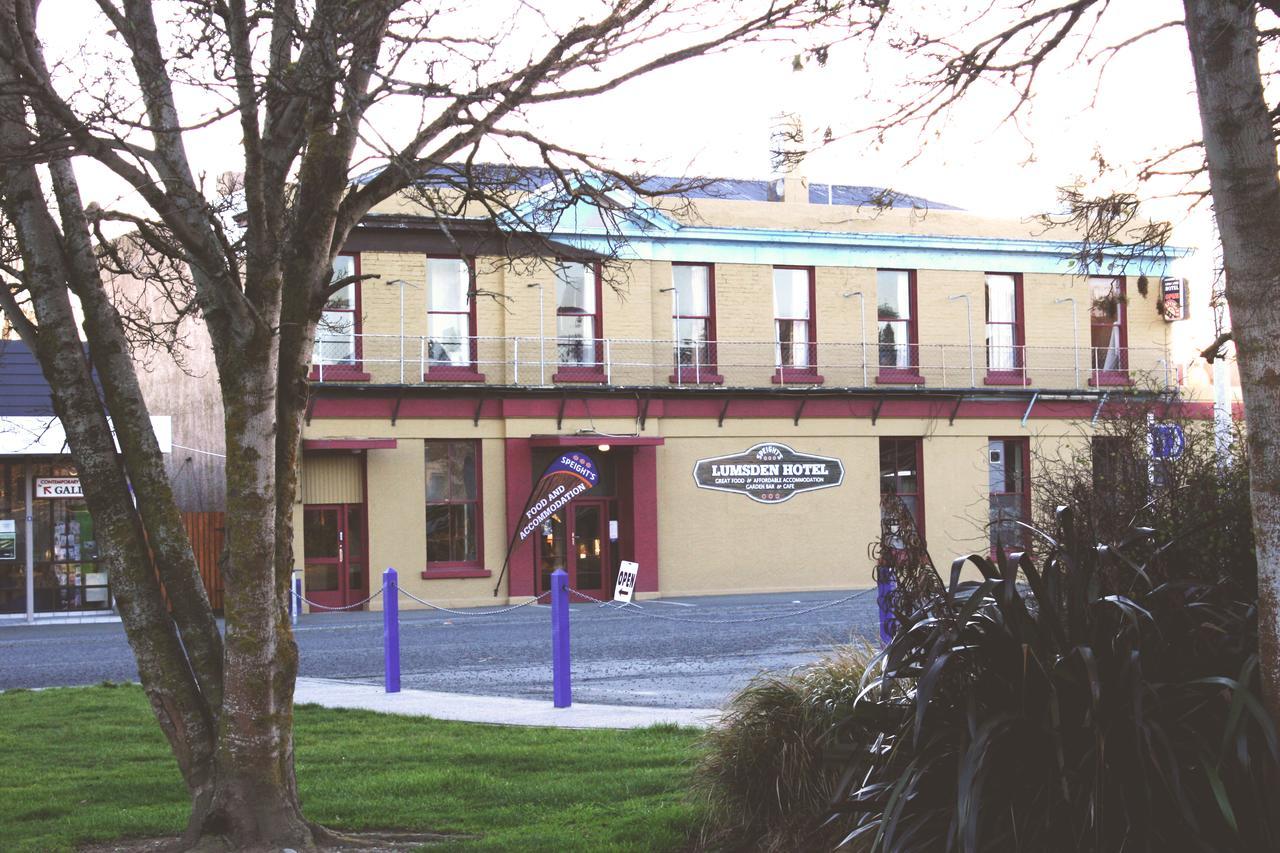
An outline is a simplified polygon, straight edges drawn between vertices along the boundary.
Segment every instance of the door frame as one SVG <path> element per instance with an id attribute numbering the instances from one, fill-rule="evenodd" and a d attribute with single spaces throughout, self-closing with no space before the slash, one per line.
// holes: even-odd
<path id="1" fill-rule="evenodd" d="M 564 522 L 566 542 L 565 557 L 565 569 L 569 579 L 568 583 L 571 588 L 578 588 L 577 573 L 577 555 L 572 546 L 576 530 L 576 510 L 581 507 L 591 505 L 600 507 L 602 512 L 601 585 L 598 589 L 586 589 L 582 591 L 604 600 L 608 595 L 617 573 L 613 558 L 615 544 L 609 537 L 609 525 L 611 520 L 617 521 L 617 499 L 613 497 L 584 497 L 574 500 L 563 508 L 567 514 Z M 534 548 L 535 564 L 535 594 L 539 595 L 549 591 L 543 584 L 541 567 L 542 537 L 536 536 L 537 541 Z M 589 601 L 585 597 L 571 594 L 571 601 Z"/>
<path id="2" fill-rule="evenodd" d="M 305 590 L 306 598 L 325 607 L 344 607 L 366 598 L 369 585 L 368 534 L 367 516 L 364 503 L 328 503 L 324 504 L 303 504 L 303 563 L 304 584 L 307 566 L 313 564 L 323 564 L 336 565 L 338 570 L 338 590 L 313 590 L 308 584 Z M 340 556 L 336 558 L 309 558 L 305 551 L 305 528 L 307 511 L 337 511 Z M 357 561 L 351 559 L 351 550 L 348 546 L 349 517 L 354 513 L 360 513 L 363 530 L 363 539 Z M 350 568 L 353 563 L 363 566 L 364 587 L 354 590 L 350 585 Z M 332 612 L 321 608 L 315 608 L 312 612 Z"/>

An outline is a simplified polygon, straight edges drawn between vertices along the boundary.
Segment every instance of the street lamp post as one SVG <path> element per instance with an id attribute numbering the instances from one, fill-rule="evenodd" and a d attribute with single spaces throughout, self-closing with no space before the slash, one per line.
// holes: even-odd
<path id="1" fill-rule="evenodd" d="M 1073 346 L 1072 350 L 1074 381 L 1074 387 L 1079 388 L 1080 384 L 1080 376 L 1078 358 L 1079 353 L 1078 342 L 1078 318 L 1076 301 L 1075 297 L 1069 296 L 1055 299 L 1055 304 L 1071 303 L 1071 307 L 1073 324 Z"/>
<path id="2" fill-rule="evenodd" d="M 404 294 L 406 286 L 417 288 L 417 284 L 401 279 L 387 281 L 387 285 L 398 286 L 399 290 L 399 340 L 400 384 L 405 384 L 405 375 L 404 371 L 405 357 L 404 343 L 405 339 L 404 327 L 405 323 Z"/>
<path id="3" fill-rule="evenodd" d="M 545 318 L 544 309 L 544 292 L 542 283 L 535 283 L 527 285 L 528 288 L 537 288 L 539 291 L 539 341 L 540 363 L 540 385 L 546 385 L 545 369 L 546 365 L 545 350 L 545 329 L 544 322 Z"/>
<path id="4" fill-rule="evenodd" d="M 679 331 L 679 297 L 678 288 L 674 285 L 668 288 L 660 288 L 658 292 L 663 293 L 671 292 L 673 305 L 672 313 L 673 365 L 677 385 L 683 385 L 683 379 L 679 357 L 680 348 Z"/>
<path id="5" fill-rule="evenodd" d="M 971 316 L 971 302 L 968 294 L 956 294 L 948 297 L 948 301 L 954 301 L 958 299 L 964 299 L 966 307 L 966 324 L 968 339 L 969 362 L 971 377 L 971 387 L 976 387 L 976 374 L 974 358 L 973 337 L 973 330 Z"/>
<path id="6" fill-rule="evenodd" d="M 859 315 L 860 343 L 860 349 L 864 386 L 868 385 L 868 370 L 866 346 L 865 301 L 864 295 L 861 290 L 842 293 L 842 298 L 858 297 L 860 306 Z"/>

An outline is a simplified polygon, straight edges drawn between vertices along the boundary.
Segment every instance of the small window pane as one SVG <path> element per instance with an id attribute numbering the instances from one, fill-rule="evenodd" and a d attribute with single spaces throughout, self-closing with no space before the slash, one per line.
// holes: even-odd
<path id="1" fill-rule="evenodd" d="M 594 314 L 596 309 L 594 270 L 589 265 L 580 263 L 561 263 L 556 271 L 557 283 L 556 289 L 557 301 L 557 309 L 562 312 Z"/>
<path id="2" fill-rule="evenodd" d="M 468 311 L 469 271 L 465 261 L 454 259 L 428 259 L 429 311 L 445 311 L 464 312 Z"/>
<path id="3" fill-rule="evenodd" d="M 679 316 L 693 316 L 704 317 L 710 315 L 708 269 L 704 266 L 673 265 L 673 284 L 676 289 L 676 310 Z"/>
<path id="4" fill-rule="evenodd" d="M 880 270 L 877 273 L 877 293 L 878 315 L 881 320 L 910 319 L 910 277 L 908 272 Z"/>
<path id="5" fill-rule="evenodd" d="M 773 270 L 775 318 L 808 319 L 810 315 L 809 294 L 809 270 L 797 269 L 778 269 Z"/>
<path id="6" fill-rule="evenodd" d="M 986 291 L 987 319 L 989 323 L 1016 323 L 1016 290 L 1014 277 L 1009 275 L 987 275 L 986 280 Z"/>

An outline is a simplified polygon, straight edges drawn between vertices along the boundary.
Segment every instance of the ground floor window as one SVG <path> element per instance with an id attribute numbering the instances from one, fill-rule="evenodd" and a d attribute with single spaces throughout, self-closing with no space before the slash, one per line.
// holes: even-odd
<path id="1" fill-rule="evenodd" d="M 471 440 L 427 440 L 426 445 L 426 529 L 428 569 L 437 568 L 477 567 L 481 565 L 481 507 L 479 442 Z"/>
<path id="2" fill-rule="evenodd" d="M 1030 521 L 1029 450 L 1027 438 L 991 438 L 988 445 L 989 499 L 989 540 L 992 553 L 1023 549 L 1029 544 L 1028 529 L 1021 525 Z"/>
<path id="3" fill-rule="evenodd" d="M 891 544 L 894 538 L 900 538 L 899 532 L 893 529 L 892 519 L 896 512 L 896 505 L 899 501 L 910 514 L 919 534 L 923 538 L 924 524 L 923 483 L 921 473 L 922 448 L 920 438 L 880 438 L 880 488 L 882 508 L 882 527 Z"/>

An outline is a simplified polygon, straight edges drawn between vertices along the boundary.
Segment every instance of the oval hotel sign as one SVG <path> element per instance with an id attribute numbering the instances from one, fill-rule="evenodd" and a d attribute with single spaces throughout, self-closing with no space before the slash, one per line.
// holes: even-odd
<path id="1" fill-rule="evenodd" d="M 834 487 L 842 484 L 844 471 L 841 460 L 798 452 L 786 445 L 774 442 L 756 444 L 742 453 L 699 460 L 695 464 L 693 474 L 696 485 L 700 488 L 744 494 L 759 503 L 774 504 L 784 502 L 800 492 Z"/>

